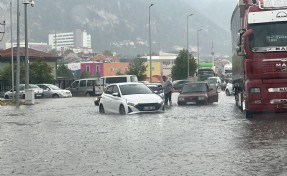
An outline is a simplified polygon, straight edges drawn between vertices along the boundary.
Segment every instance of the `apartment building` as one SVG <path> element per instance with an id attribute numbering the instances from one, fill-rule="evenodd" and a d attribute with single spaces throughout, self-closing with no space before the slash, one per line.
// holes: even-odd
<path id="1" fill-rule="evenodd" d="M 80 52 L 92 52 L 91 48 L 91 35 L 86 32 L 87 31 L 82 31 L 78 29 L 73 32 L 48 34 L 50 35 L 48 37 L 49 42 L 48 42 L 52 47 L 54 49 L 61 51 L 69 49 L 75 50 L 73 51 L 77 53 Z"/>

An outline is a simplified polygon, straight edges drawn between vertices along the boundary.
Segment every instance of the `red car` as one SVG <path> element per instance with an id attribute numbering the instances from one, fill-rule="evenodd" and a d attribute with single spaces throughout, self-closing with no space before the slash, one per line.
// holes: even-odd
<path id="1" fill-rule="evenodd" d="M 200 104 L 207 105 L 214 102 L 218 102 L 218 95 L 217 91 L 209 87 L 208 83 L 206 82 L 191 82 L 193 83 L 188 83 L 184 85 L 180 94 L 178 97 L 178 105 L 193 105 Z"/>

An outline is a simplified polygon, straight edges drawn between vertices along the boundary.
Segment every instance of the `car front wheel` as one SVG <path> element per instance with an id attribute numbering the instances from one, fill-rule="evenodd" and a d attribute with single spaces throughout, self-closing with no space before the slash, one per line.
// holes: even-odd
<path id="1" fill-rule="evenodd" d="M 104 115 L 105 111 L 104 107 L 101 103 L 99 107 L 99 111 L 102 115 L 103 113 Z"/>
<path id="2" fill-rule="evenodd" d="M 124 115 L 126 114 L 125 109 L 123 105 L 120 105 L 119 110 L 119 114 Z"/>

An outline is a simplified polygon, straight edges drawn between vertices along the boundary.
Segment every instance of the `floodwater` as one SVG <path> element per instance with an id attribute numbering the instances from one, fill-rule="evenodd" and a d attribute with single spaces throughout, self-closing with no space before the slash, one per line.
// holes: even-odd
<path id="1" fill-rule="evenodd" d="M 276 114 L 258 115 L 251 119 L 245 119 L 243 115 L 234 105 L 234 97 L 226 95 L 221 91 L 218 103 L 206 106 L 188 106 L 180 107 L 176 105 L 177 94 L 173 94 L 173 105 L 167 108 L 165 113 L 153 114 L 128 115 L 122 116 L 114 114 L 99 114 L 98 109 L 93 103 L 93 97 L 75 97 L 67 99 L 44 99 L 36 100 L 36 104 L 31 106 L 21 106 L 19 110 L 10 106 L 0 107 L 0 176 L 52 176 L 56 175 L 67 176 L 75 175 L 80 176 L 108 176 L 112 175 L 123 176 L 156 176 L 223 175 L 258 175 L 262 176 L 279 175 L 287 175 L 287 114 Z"/>

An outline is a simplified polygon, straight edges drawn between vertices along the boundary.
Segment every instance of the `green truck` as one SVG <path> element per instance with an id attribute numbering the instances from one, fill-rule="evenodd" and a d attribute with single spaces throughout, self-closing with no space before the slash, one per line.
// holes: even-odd
<path id="1" fill-rule="evenodd" d="M 215 73 L 213 67 L 214 69 L 214 65 L 211 63 L 201 63 L 198 65 L 197 76 L 197 81 L 203 81 L 207 80 L 208 76 L 209 77 L 215 76 Z"/>

